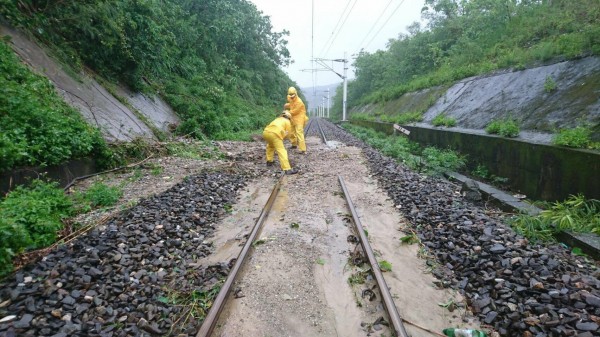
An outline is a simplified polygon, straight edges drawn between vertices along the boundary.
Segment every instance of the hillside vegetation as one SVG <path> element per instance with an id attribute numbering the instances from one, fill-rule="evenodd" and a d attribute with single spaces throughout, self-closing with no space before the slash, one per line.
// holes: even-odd
<path id="1" fill-rule="evenodd" d="M 285 98 L 286 88 L 294 83 L 278 68 L 291 62 L 284 38 L 288 32 L 273 32 L 269 19 L 260 12 L 249 1 L 229 0 L 150 0 L 144 1 L 128 0 L 116 1 L 98 0 L 70 1 L 0 0 L 0 18 L 14 26 L 26 31 L 47 46 L 62 63 L 77 72 L 85 68 L 109 82 L 124 84 L 136 91 L 158 93 L 172 106 L 182 120 L 176 132 L 206 139 L 227 139 L 245 137 L 249 132 L 262 128 L 272 116 L 272 108 Z M 24 74 L 29 72 L 8 56 L 12 52 L 2 43 L 2 64 L 0 76 L 9 86 L 3 84 L 0 114 L 13 122 L 0 124 L 0 154 L 7 158 L 6 153 L 28 153 L 32 155 L 12 156 L 10 162 L 4 160 L 0 170 L 26 165 L 55 164 L 70 158 L 88 154 L 93 150 L 88 143 L 80 145 L 82 149 L 62 151 L 65 155 L 31 159 L 35 155 L 55 146 L 49 137 L 35 140 L 37 134 L 48 134 L 70 143 L 78 132 L 75 128 L 60 129 L 73 114 L 68 108 L 52 108 L 57 100 L 48 83 L 36 85 L 30 93 L 20 93 L 14 88 L 30 74 L 14 80 L 14 72 Z M 29 123 L 42 115 L 54 120 L 48 123 Z M 35 96 L 42 101 L 33 105 L 26 97 Z M 24 132 L 9 132 L 16 122 Z M 44 103 L 45 98 L 52 102 Z"/>
<path id="2" fill-rule="evenodd" d="M 74 157 L 81 157 L 93 154 L 101 157 L 105 155 L 107 149 L 99 131 L 90 127 L 76 110 L 65 103 L 58 95 L 49 81 L 45 78 L 31 72 L 26 66 L 22 65 L 9 47 L 4 41 L 0 40 L 0 172 L 13 167 L 25 165 L 36 166 L 47 164 L 57 164 Z"/>
<path id="3" fill-rule="evenodd" d="M 423 14 L 429 24 L 424 28 L 417 22 L 408 27 L 409 34 L 402 34 L 396 39 L 391 39 L 386 50 L 373 53 L 361 52 L 355 60 L 356 78 L 348 84 L 348 106 L 354 106 L 391 100 L 409 92 L 453 82 L 467 77 L 489 73 L 502 69 L 521 69 L 553 61 L 600 54 L 600 2 L 596 0 L 544 0 L 540 1 L 486 0 L 426 0 Z M 335 95 L 334 118 L 341 118 L 341 93 Z"/>

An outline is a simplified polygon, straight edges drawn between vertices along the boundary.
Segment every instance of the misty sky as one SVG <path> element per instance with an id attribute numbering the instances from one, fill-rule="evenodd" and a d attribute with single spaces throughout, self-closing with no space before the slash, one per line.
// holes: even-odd
<path id="1" fill-rule="evenodd" d="M 302 87 L 320 86 L 341 82 L 341 78 L 330 70 L 314 72 L 309 71 L 313 68 L 311 58 L 334 59 L 343 59 L 346 51 L 346 57 L 349 61 L 348 78 L 353 78 L 352 57 L 363 48 L 370 53 L 380 49 L 384 50 L 389 39 L 397 37 L 399 33 L 406 33 L 406 27 L 416 21 L 421 21 L 421 11 L 425 0 L 304 0 L 292 1 L 270 0 L 249 0 L 261 11 L 270 18 L 276 32 L 287 30 L 291 33 L 287 38 L 289 51 L 294 62 L 289 68 L 283 70 Z M 343 62 L 324 62 L 338 73 L 343 75 Z M 314 68 L 325 69 L 316 63 Z"/>

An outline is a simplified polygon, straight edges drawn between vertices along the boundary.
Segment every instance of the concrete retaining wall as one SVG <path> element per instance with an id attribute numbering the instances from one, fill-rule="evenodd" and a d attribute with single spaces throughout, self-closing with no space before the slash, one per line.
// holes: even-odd
<path id="1" fill-rule="evenodd" d="M 573 149 L 548 145 L 530 143 L 522 141 L 494 136 L 458 132 L 441 129 L 411 126 L 403 126 L 411 132 L 409 139 L 424 145 L 431 145 L 442 148 L 450 148 L 468 156 L 469 165 L 471 169 L 478 164 L 484 165 L 490 173 L 500 177 L 508 178 L 508 183 L 514 190 L 524 194 L 530 199 L 554 201 L 567 199 L 571 194 L 582 194 L 589 198 L 600 199 L 600 153 L 592 151 Z M 362 121 L 352 122 L 358 125 L 372 128 L 389 134 L 393 133 L 393 124 Z"/>

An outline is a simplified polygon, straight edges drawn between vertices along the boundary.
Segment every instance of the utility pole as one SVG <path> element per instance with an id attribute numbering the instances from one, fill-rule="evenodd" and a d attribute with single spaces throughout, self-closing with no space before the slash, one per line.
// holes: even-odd
<path id="1" fill-rule="evenodd" d="M 343 59 L 325 59 L 319 58 L 312 60 L 317 63 L 324 68 L 316 69 L 315 68 L 311 69 L 306 69 L 302 71 L 309 71 L 313 72 L 320 71 L 331 71 L 340 77 L 343 81 L 343 93 L 342 110 L 343 108 L 342 115 L 342 121 L 346 121 L 347 97 L 347 79 L 348 61 L 346 57 L 347 53 L 345 51 Z M 342 75 L 335 71 L 332 66 L 328 65 L 325 61 L 338 62 L 344 62 L 343 70 L 344 68 L 343 75 Z"/>
<path id="2" fill-rule="evenodd" d="M 327 118 L 331 117 L 330 116 L 330 91 L 331 90 L 327 89 Z"/>
<path id="3" fill-rule="evenodd" d="M 343 88 L 343 116 L 342 121 L 346 121 L 346 117 L 347 97 L 347 68 L 348 70 L 347 63 L 348 61 L 346 57 L 346 53 L 345 51 L 343 60 L 344 64 L 344 74 L 343 81 L 344 79 Z"/>

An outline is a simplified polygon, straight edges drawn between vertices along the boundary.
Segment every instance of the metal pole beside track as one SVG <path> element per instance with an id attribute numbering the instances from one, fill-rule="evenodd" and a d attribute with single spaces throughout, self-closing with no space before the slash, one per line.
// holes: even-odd
<path id="1" fill-rule="evenodd" d="M 388 288 L 377 261 L 368 241 L 367 237 L 362 226 L 342 177 L 338 175 L 339 180 L 341 185 L 348 205 L 351 211 L 362 247 L 365 252 L 372 267 L 373 272 L 380 290 L 383 299 L 384 305 L 388 313 L 395 332 L 395 336 L 400 337 L 409 337 L 406 331 Z"/>
<path id="2" fill-rule="evenodd" d="M 214 301 L 196 337 L 207 337 L 211 335 L 218 318 L 224 306 L 226 298 L 230 291 L 232 285 L 235 280 L 240 269 L 249 251 L 252 244 L 258 235 L 267 216 L 281 187 L 282 174 L 275 185 L 270 196 L 244 246 L 238 257 L 234 266 L 228 276 L 223 286 Z"/>

